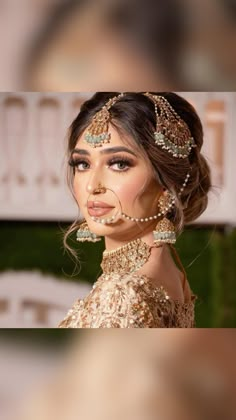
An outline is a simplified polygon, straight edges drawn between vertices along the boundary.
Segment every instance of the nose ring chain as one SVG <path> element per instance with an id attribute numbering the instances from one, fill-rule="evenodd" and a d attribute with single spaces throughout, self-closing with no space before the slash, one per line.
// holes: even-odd
<path id="1" fill-rule="evenodd" d="M 102 193 L 106 193 L 107 189 L 99 182 L 98 187 L 94 189 L 94 192 L 92 193 L 97 194 Z"/>

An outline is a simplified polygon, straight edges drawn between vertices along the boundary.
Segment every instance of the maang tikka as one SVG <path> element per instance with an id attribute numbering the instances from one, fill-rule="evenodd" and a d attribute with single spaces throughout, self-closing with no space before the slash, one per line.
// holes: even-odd
<path id="1" fill-rule="evenodd" d="M 84 138 L 87 143 L 94 147 L 100 147 L 105 143 L 109 143 L 111 134 L 108 132 L 110 119 L 111 117 L 109 111 L 112 106 L 125 94 L 122 93 L 110 99 L 94 116 L 91 123 L 88 128 Z"/>

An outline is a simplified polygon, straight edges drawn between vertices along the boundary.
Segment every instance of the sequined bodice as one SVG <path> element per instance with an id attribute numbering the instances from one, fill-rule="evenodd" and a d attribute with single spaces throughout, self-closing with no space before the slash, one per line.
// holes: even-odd
<path id="1" fill-rule="evenodd" d="M 59 325 L 59 327 L 74 328 L 129 328 L 133 327 L 140 328 L 175 327 L 179 328 L 194 327 L 194 304 L 196 296 L 191 294 L 191 301 L 184 303 L 172 300 L 165 290 L 163 286 L 155 287 L 152 279 L 145 275 L 138 275 L 136 271 L 147 262 L 150 256 L 152 247 L 138 238 L 112 251 L 104 251 L 101 265 L 103 273 L 94 284 L 92 290 L 85 299 L 77 300 L 64 319 Z"/>
<path id="2" fill-rule="evenodd" d="M 128 274 L 102 274 L 94 285 L 90 293 L 85 299 L 76 301 L 65 318 L 59 325 L 60 328 L 156 328 L 160 327 L 165 328 L 183 328 L 194 327 L 194 305 L 196 296 L 192 294 L 192 298 L 190 302 L 184 303 L 172 300 L 163 287 L 155 287 L 150 279 L 146 275 Z"/>

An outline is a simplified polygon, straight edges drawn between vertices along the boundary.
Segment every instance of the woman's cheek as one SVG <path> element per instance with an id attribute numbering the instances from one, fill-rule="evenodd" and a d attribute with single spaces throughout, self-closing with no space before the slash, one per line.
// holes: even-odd
<path id="1" fill-rule="evenodd" d="M 81 187 L 76 180 L 74 180 L 74 184 L 73 186 L 74 192 L 76 199 L 76 200 L 79 206 L 81 204 L 80 201 L 81 203 L 81 198 L 83 195 L 82 190 L 81 192 Z"/>
<path id="2" fill-rule="evenodd" d="M 139 180 L 136 179 L 136 180 L 133 179 L 132 181 L 128 181 L 122 188 L 119 188 L 117 189 L 117 193 L 122 204 L 126 206 L 124 207 L 131 206 L 133 204 L 140 191 L 140 184 Z"/>
<path id="3" fill-rule="evenodd" d="M 140 182 L 138 178 L 133 176 L 131 177 L 124 177 L 124 179 L 121 179 L 119 183 L 117 183 L 117 187 L 116 189 L 119 194 L 124 198 L 128 198 L 135 195 L 136 191 L 138 191 L 138 190 L 140 186 Z"/>

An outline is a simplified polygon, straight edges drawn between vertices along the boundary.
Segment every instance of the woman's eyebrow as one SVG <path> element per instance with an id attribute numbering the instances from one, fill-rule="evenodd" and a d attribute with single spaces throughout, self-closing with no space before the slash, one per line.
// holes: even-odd
<path id="1" fill-rule="evenodd" d="M 138 156 L 131 150 L 127 148 L 122 146 L 118 146 L 118 147 L 107 148 L 100 151 L 101 154 L 109 154 L 121 152 L 126 152 L 135 156 L 136 157 Z M 89 156 L 90 154 L 90 152 L 89 151 L 85 149 L 80 149 L 76 148 L 72 150 L 72 154 L 75 153 L 76 153 Z"/>

